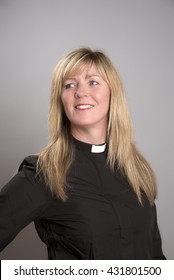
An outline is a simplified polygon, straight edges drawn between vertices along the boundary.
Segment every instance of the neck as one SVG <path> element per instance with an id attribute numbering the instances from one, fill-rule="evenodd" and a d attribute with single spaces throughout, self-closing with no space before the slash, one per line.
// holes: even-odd
<path id="1" fill-rule="evenodd" d="M 73 128 L 72 126 L 71 130 L 72 136 L 78 140 L 84 142 L 91 144 L 95 144 L 98 145 L 102 144 L 106 142 L 106 130 L 102 131 L 97 131 L 96 129 L 92 130 L 90 129 L 89 131 L 86 127 L 86 129 Z"/>

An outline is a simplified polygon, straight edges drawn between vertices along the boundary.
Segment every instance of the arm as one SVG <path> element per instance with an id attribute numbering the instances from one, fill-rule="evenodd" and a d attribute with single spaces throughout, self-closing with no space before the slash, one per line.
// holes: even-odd
<path id="1" fill-rule="evenodd" d="M 44 184 L 35 178 L 35 174 L 36 175 L 34 162 L 36 161 L 36 158 L 30 157 L 24 161 L 20 167 L 20 171 L 4 186 L 0 193 L 0 251 L 4 249 L 15 237 L 21 230 L 31 222 L 42 215 L 48 205 L 50 196 L 46 190 Z"/>

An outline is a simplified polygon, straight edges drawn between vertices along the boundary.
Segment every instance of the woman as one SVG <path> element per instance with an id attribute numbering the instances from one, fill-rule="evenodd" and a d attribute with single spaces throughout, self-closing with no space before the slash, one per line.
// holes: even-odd
<path id="1" fill-rule="evenodd" d="M 0 246 L 1 250 L 15 237 L 20 230 L 33 220 L 41 240 L 47 245 L 49 259 L 165 259 L 161 247 L 161 239 L 157 223 L 156 210 L 154 202 L 156 195 L 156 185 L 154 173 L 148 163 L 136 148 L 133 137 L 132 126 L 125 98 L 121 81 L 114 67 L 108 57 L 100 51 L 93 51 L 87 48 L 79 48 L 65 55 L 56 66 L 53 75 L 51 99 L 49 117 L 50 141 L 47 147 L 37 156 L 30 156 L 23 161 L 16 176 L 2 189 L 0 199 Z"/>

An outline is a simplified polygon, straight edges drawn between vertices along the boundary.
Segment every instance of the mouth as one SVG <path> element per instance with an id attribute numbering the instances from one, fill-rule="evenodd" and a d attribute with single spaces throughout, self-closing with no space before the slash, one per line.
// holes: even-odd
<path id="1" fill-rule="evenodd" d="M 75 106 L 75 108 L 81 110 L 90 109 L 94 107 L 94 105 L 88 104 L 79 104 Z"/>

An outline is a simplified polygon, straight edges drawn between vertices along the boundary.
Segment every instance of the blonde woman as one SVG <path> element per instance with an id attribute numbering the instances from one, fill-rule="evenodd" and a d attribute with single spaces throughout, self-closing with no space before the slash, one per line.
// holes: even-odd
<path id="1" fill-rule="evenodd" d="M 154 203 L 156 195 L 156 183 L 154 174 L 149 164 L 135 146 L 131 121 L 126 102 L 122 84 L 116 70 L 108 57 L 102 51 L 93 51 L 88 48 L 79 48 L 67 54 L 59 61 L 54 70 L 53 75 L 49 117 L 50 142 L 38 156 L 30 156 L 24 160 L 19 168 L 19 172 L 12 179 L 2 190 L 0 196 L 0 246 L 1 250 L 16 236 L 18 232 L 30 222 L 34 221 L 38 233 L 42 241 L 46 244 L 48 251 L 48 259 L 165 259 L 161 246 L 161 239 L 157 223 L 156 208 Z"/>

